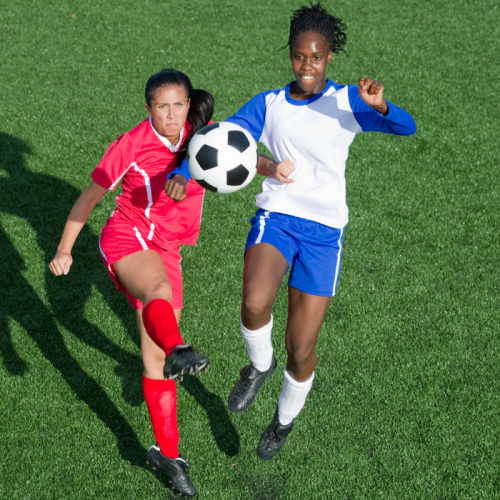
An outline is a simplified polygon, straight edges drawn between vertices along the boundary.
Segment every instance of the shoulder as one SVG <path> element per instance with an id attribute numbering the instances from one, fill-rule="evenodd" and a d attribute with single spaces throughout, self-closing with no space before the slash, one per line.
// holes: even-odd
<path id="1" fill-rule="evenodd" d="M 284 96 L 289 85 L 279 89 L 271 89 L 261 92 L 256 95 L 251 99 L 250 99 L 249 103 L 254 102 L 261 102 L 266 103 L 280 95 L 280 94 Z"/>

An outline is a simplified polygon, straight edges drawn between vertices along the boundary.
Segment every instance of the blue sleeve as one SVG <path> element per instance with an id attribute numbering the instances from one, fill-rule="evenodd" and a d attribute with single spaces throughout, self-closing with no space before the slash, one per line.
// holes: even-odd
<path id="1" fill-rule="evenodd" d="M 275 91 L 272 90 L 258 94 L 249 101 L 232 116 L 226 119 L 226 121 L 234 123 L 246 129 L 253 137 L 255 141 L 259 141 L 264 127 L 266 111 L 266 95 Z"/>
<path id="2" fill-rule="evenodd" d="M 185 158 L 182 162 L 180 166 L 175 169 L 167 175 L 167 178 L 170 179 L 175 175 L 180 175 L 184 177 L 185 177 L 188 182 L 191 178 L 191 175 L 188 167 L 187 158 Z"/>
<path id="3" fill-rule="evenodd" d="M 355 117 L 363 132 L 379 132 L 405 136 L 413 135 L 416 131 L 416 125 L 412 116 L 407 112 L 401 108 L 387 101 L 388 107 L 388 114 L 384 116 L 380 113 L 372 108 L 362 100 L 358 93 L 358 87 L 355 85 L 349 85 L 348 91 L 349 95 L 349 102 Z"/>

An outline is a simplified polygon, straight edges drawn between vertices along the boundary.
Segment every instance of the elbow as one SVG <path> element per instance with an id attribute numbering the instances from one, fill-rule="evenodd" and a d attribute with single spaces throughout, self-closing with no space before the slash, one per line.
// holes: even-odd
<path id="1" fill-rule="evenodd" d="M 414 135 L 416 132 L 417 130 L 416 123 L 413 119 L 413 121 L 410 127 L 409 128 L 408 133 L 405 135 L 409 136 Z"/>
<path id="2" fill-rule="evenodd" d="M 405 136 L 410 136 L 415 134 L 417 129 L 415 121 L 411 121 L 413 122 L 407 124 L 404 128 L 399 129 L 398 135 Z"/>

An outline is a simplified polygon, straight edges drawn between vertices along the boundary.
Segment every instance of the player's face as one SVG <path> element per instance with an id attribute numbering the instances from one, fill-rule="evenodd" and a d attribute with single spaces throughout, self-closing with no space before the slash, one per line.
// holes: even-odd
<path id="1" fill-rule="evenodd" d="M 147 110 L 152 119 L 153 125 L 155 129 L 159 134 L 165 136 L 174 146 L 178 141 L 180 132 L 184 125 L 189 111 L 190 101 L 183 87 L 175 85 L 175 86 L 162 87 L 158 89 L 155 96 L 151 102 L 151 106 L 146 105 Z"/>
<path id="2" fill-rule="evenodd" d="M 299 88 L 302 93 L 313 95 L 322 91 L 326 85 L 325 74 L 327 64 L 331 62 L 332 58 L 332 52 L 327 41 L 323 35 L 310 31 L 306 31 L 297 36 L 292 45 L 290 53 L 293 69 Z"/>

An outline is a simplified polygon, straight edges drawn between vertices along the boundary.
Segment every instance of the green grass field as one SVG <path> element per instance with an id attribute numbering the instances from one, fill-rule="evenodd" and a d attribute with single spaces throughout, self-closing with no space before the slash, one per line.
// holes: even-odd
<path id="1" fill-rule="evenodd" d="M 416 118 L 418 133 L 410 138 L 362 133 L 352 145 L 347 170 L 347 194 L 350 211 L 339 287 L 320 335 L 315 385 L 284 449 L 272 462 L 260 462 L 254 451 L 260 435 L 273 416 L 282 380 L 287 300 L 285 285 L 274 307 L 275 327 L 273 339 L 280 368 L 247 412 L 235 416 L 226 409 L 226 398 L 247 358 L 238 328 L 244 243 L 261 178 L 234 196 L 207 194 L 199 244 L 182 250 L 186 300 L 181 328 L 185 338 L 212 359 L 212 369 L 200 378 L 187 380 L 178 390 L 181 451 L 191 463 L 200 499 L 500 499 L 500 240 L 499 95 L 500 9 L 498 0 L 340 0 L 323 4 L 348 24 L 348 57 L 340 54 L 329 67 L 327 76 L 340 83 L 354 83 L 363 75 L 384 81 L 386 98 L 408 110 Z M 2 499 L 148 499 L 173 497 L 162 477 L 145 469 L 144 453 L 154 439 L 141 389 L 141 363 L 133 312 L 108 279 L 100 261 L 96 239 L 115 202 L 111 193 L 94 210 L 74 249 L 74 265 L 68 277 L 56 278 L 47 271 L 69 211 L 109 143 L 145 118 L 143 91 L 147 77 L 165 66 L 186 71 L 195 85 L 211 91 L 216 99 L 216 121 L 225 119 L 259 91 L 282 87 L 294 78 L 286 52 L 277 50 L 287 42 L 288 18 L 302 0 L 207 1 L 111 0 L 104 2 L 11 0 L 0 3 L 0 46 L 2 50 L 0 117 L 0 495 Z"/>

